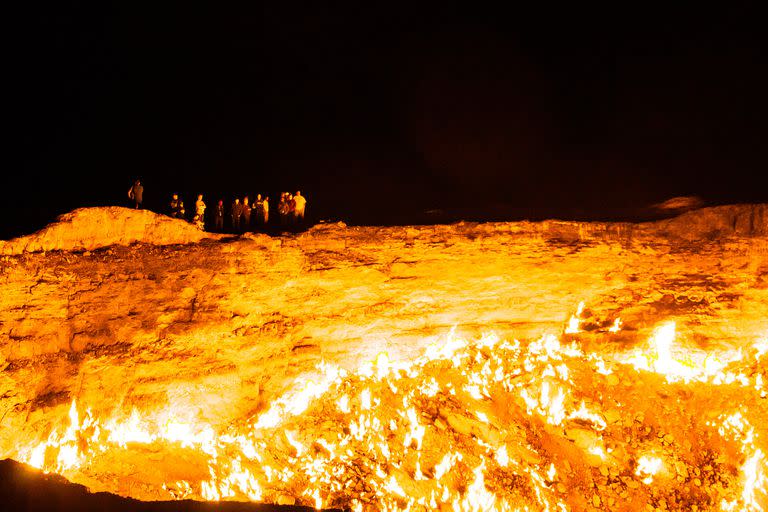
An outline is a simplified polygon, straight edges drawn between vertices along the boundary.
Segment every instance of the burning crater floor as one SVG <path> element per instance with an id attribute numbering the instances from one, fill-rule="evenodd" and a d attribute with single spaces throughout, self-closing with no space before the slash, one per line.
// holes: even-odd
<path id="1" fill-rule="evenodd" d="M 0 313 L 0 454 L 63 476 L 92 490 L 144 500 L 235 500 L 372 510 L 765 510 L 768 505 L 768 212 L 764 204 L 702 209 L 674 219 L 644 224 L 529 222 L 381 228 L 324 225 L 298 235 L 202 239 L 183 222 L 117 208 L 79 210 L 58 227 L 3 247 Z M 90 230 L 96 215 L 132 233 L 134 245 L 102 245 Z"/>

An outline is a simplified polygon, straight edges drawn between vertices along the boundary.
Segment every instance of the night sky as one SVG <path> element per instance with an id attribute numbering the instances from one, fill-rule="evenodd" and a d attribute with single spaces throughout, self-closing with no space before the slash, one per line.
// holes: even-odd
<path id="1" fill-rule="evenodd" d="M 1 236 L 7 237 L 38 229 L 57 215 L 82 205 L 127 204 L 126 191 L 137 176 L 144 181 L 146 206 L 161 212 L 173 191 L 181 192 L 190 204 L 195 193 L 204 192 L 210 206 L 216 198 L 267 192 L 274 200 L 279 191 L 301 189 L 309 199 L 309 216 L 358 223 L 399 223 L 465 219 L 578 218 L 626 219 L 650 204 L 679 195 L 699 195 L 709 204 L 768 201 L 766 140 L 768 121 L 764 21 L 753 3 L 728 2 L 711 9 L 700 5 L 651 7 L 645 3 L 589 8 L 576 1 L 566 8 L 549 3 L 537 10 L 434 7 L 399 7 L 392 3 L 313 3 L 271 2 L 244 10 L 229 8 L 197 10 L 193 2 L 115 5 L 64 2 L 30 6 L 10 22 L 14 27 L 5 65 L 7 120 L 12 132 L 5 175 Z"/>

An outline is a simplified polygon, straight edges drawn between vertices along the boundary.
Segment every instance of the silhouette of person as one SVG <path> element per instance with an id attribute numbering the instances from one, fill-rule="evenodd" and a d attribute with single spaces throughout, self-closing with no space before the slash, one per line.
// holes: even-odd
<path id="1" fill-rule="evenodd" d="M 268 196 L 264 198 L 262 211 L 263 213 L 263 223 L 265 226 L 268 224 L 269 218 L 269 198 Z"/>
<path id="2" fill-rule="evenodd" d="M 215 219 L 215 231 L 222 232 L 224 228 L 224 211 L 223 200 L 219 200 L 216 207 L 214 219 Z"/>
<path id="3" fill-rule="evenodd" d="M 241 223 L 242 211 L 243 209 L 239 198 L 235 198 L 231 211 L 232 223 L 232 228 L 235 233 L 239 233 L 241 230 Z"/>
<path id="4" fill-rule="evenodd" d="M 139 209 L 143 201 L 143 187 L 139 179 L 136 179 L 134 183 L 128 192 L 128 196 L 130 200 L 134 203 L 134 208 Z"/>
<path id="5" fill-rule="evenodd" d="M 197 200 L 195 204 L 195 211 L 196 209 L 194 220 L 195 225 L 203 231 L 205 225 L 204 218 L 204 214 L 206 209 L 206 205 L 203 200 L 203 195 L 199 193 Z"/>
<path id="6" fill-rule="evenodd" d="M 170 203 L 170 207 L 171 217 L 176 218 L 183 218 L 181 211 L 183 204 L 179 199 L 178 194 L 173 194 L 172 199 Z"/>
<path id="7" fill-rule="evenodd" d="M 305 215 L 306 204 L 307 202 L 305 197 L 301 195 L 301 191 L 297 191 L 293 199 L 295 205 L 294 210 L 294 217 L 297 222 L 303 222 Z"/>
<path id="8" fill-rule="evenodd" d="M 263 224 L 263 205 L 264 201 L 261 194 L 257 194 L 256 198 L 253 204 L 253 212 L 255 215 L 255 224 L 259 225 Z"/>
<path id="9" fill-rule="evenodd" d="M 278 212 L 281 226 L 287 225 L 290 206 L 289 207 L 288 193 L 283 192 L 278 206 Z"/>
<path id="10" fill-rule="evenodd" d="M 251 207 L 248 196 L 244 196 L 242 204 L 242 227 L 243 231 L 250 231 L 251 213 Z"/>

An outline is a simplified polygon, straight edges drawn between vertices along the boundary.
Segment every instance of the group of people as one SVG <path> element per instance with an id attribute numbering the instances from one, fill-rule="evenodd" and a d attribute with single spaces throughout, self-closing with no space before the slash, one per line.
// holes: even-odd
<path id="1" fill-rule="evenodd" d="M 301 191 L 297 191 L 295 195 L 288 192 L 283 192 L 278 206 L 278 212 L 282 225 L 285 225 L 291 222 L 301 222 L 304 220 L 306 205 L 307 202 L 305 197 L 301 195 Z"/>
<path id="2" fill-rule="evenodd" d="M 204 218 L 205 220 L 205 211 L 207 207 L 203 199 L 203 195 L 199 193 L 195 205 L 195 213 L 193 217 L 192 222 L 197 225 L 200 229 L 204 229 L 205 225 Z M 178 194 L 173 194 L 169 205 L 170 209 L 170 216 L 174 218 L 186 219 L 186 211 L 183 200 L 179 198 Z"/>
<path id="3" fill-rule="evenodd" d="M 270 198 L 258 194 L 253 202 L 246 196 L 234 199 L 229 209 L 232 230 L 238 234 L 253 229 L 263 229 L 268 226 L 270 218 Z M 304 223 L 307 201 L 300 191 L 295 193 L 283 192 L 277 207 L 277 211 L 281 227 Z M 195 203 L 192 222 L 201 229 L 205 229 L 205 214 L 207 206 L 203 199 L 203 194 L 199 194 Z M 174 193 L 169 204 L 169 213 L 172 218 L 187 219 L 186 209 L 183 201 L 178 194 Z M 213 212 L 213 219 L 214 231 L 224 232 L 224 221 L 226 214 L 223 200 L 219 200 Z M 127 193 L 134 208 L 140 208 L 143 201 L 143 188 L 141 181 L 137 179 Z"/>
<path id="4" fill-rule="evenodd" d="M 255 225 L 262 227 L 267 225 L 269 221 L 269 197 L 262 198 L 262 194 L 257 194 L 256 199 L 251 203 L 247 195 L 241 201 L 238 197 L 234 200 L 230 208 L 230 214 L 232 222 L 232 229 L 236 232 L 248 231 L 252 226 L 252 218 Z M 223 201 L 219 200 L 215 214 L 215 228 L 218 232 L 223 230 L 225 215 Z"/>
<path id="5" fill-rule="evenodd" d="M 252 229 L 263 229 L 267 227 L 270 219 L 270 198 L 258 194 L 252 203 L 249 197 L 235 198 L 229 209 L 232 230 L 237 233 L 248 231 Z M 281 199 L 278 205 L 278 214 L 281 226 L 298 224 L 304 222 L 307 200 L 298 190 L 295 195 L 284 191 L 281 195 Z M 207 207 L 203 199 L 203 194 L 199 194 L 195 203 L 195 208 L 192 222 L 201 229 L 205 229 L 205 212 Z M 214 230 L 220 232 L 224 231 L 224 222 L 226 214 L 223 200 L 219 200 L 213 212 Z M 170 215 L 175 218 L 186 219 L 186 211 L 183 200 L 179 198 L 178 194 L 173 194 L 170 204 Z"/>

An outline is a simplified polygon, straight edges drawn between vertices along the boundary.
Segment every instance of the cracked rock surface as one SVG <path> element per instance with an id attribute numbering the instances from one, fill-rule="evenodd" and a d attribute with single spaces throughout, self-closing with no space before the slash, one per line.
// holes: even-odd
<path id="1" fill-rule="evenodd" d="M 609 342 L 627 347 L 647 338 L 660 321 L 675 320 L 689 343 L 703 349 L 745 346 L 768 333 L 768 206 L 737 205 L 693 211 L 670 220 L 641 224 L 584 223 L 555 221 L 396 227 L 347 227 L 342 224 L 319 225 L 302 234 L 277 237 L 253 234 L 231 239 L 207 234 L 190 225 L 147 212 L 115 208 L 84 209 L 30 237 L 0 243 L 0 354 L 0 454 L 13 454 L 19 438 L 38 438 L 51 428 L 51 418 L 64 416 L 73 399 L 93 407 L 95 413 L 180 402 L 195 406 L 200 421 L 222 427 L 265 410 L 271 400 L 290 388 L 295 379 L 325 361 L 351 370 L 385 350 L 392 360 L 412 358 L 453 327 L 470 338 L 492 330 L 503 338 L 534 338 L 546 332 L 559 333 L 580 300 L 585 303 L 583 344 L 602 344 L 604 327 L 620 316 L 625 328 Z"/>

